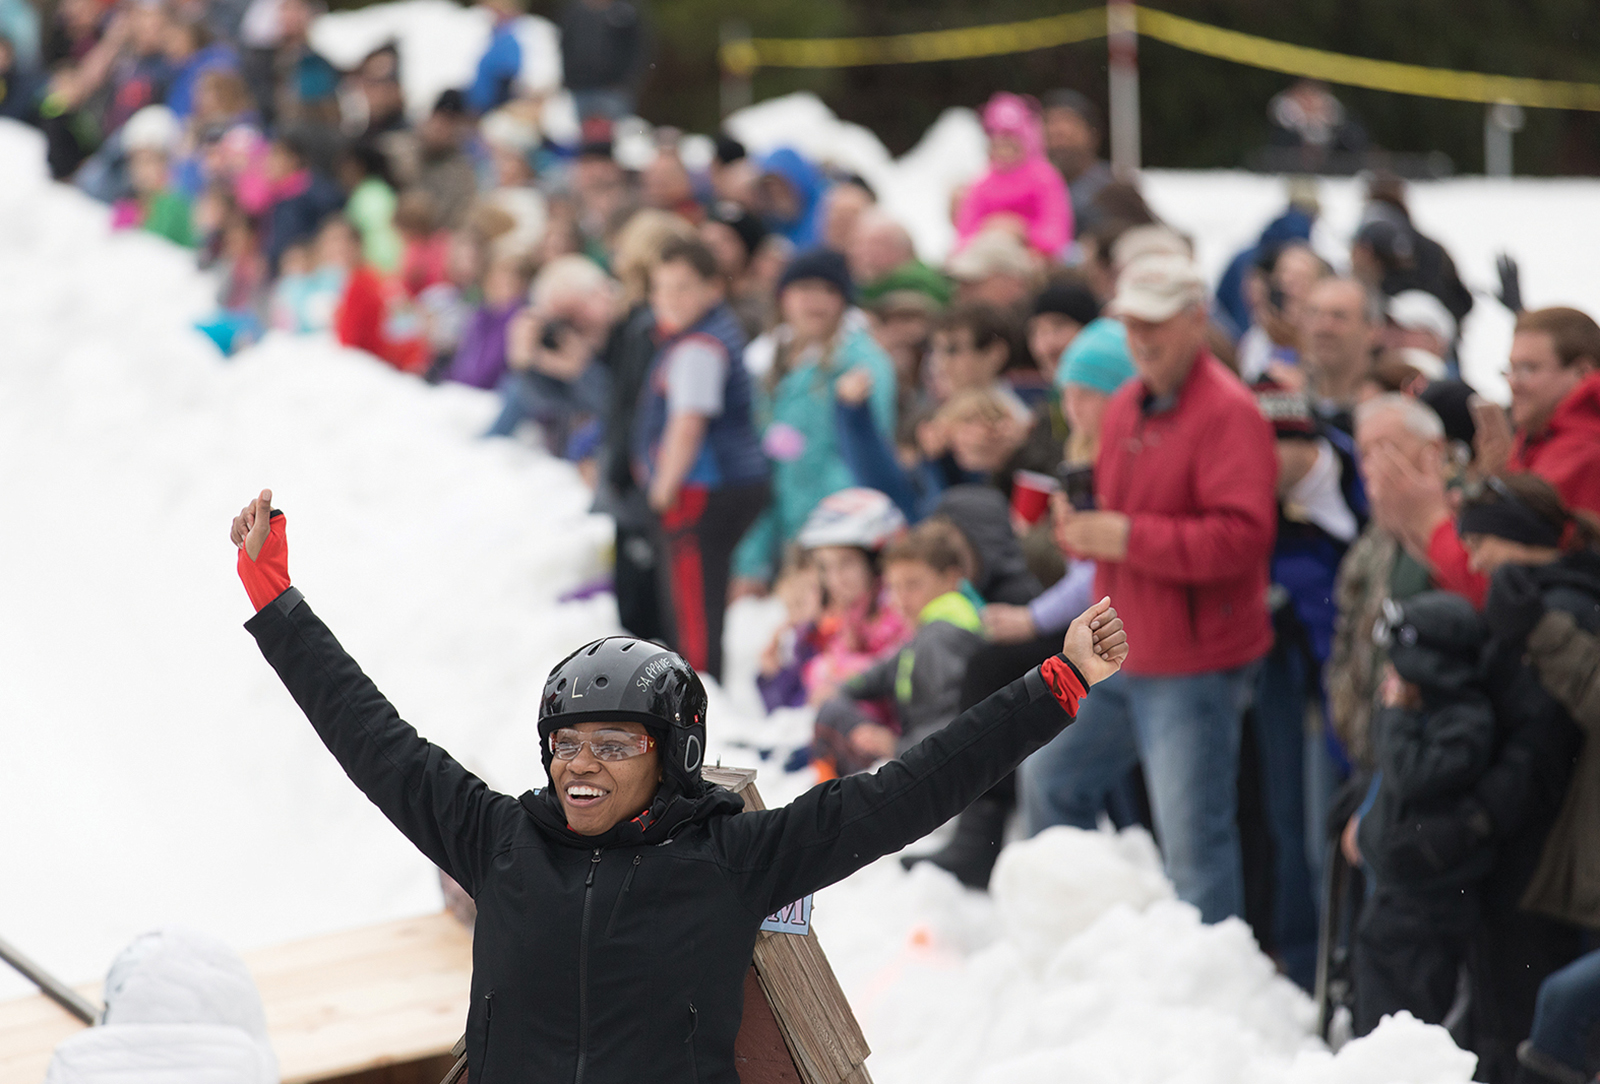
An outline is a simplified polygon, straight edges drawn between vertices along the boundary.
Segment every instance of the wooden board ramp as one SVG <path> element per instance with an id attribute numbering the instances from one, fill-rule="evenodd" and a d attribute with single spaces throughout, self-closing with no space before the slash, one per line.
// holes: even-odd
<path id="1" fill-rule="evenodd" d="M 438 1084 L 452 1064 L 451 1048 L 460 1036 L 470 998 L 471 933 L 447 912 L 283 944 L 243 955 L 261 993 L 284 1084 Z M 871 1084 L 864 1062 L 870 1050 L 815 935 L 762 932 L 746 984 L 744 1017 L 734 1053 L 742 1084 Z M 0 1084 L 40 1084 L 55 1045 L 84 1026 L 44 995 L 0 1003 Z M 706 778 L 739 794 L 749 809 L 764 809 L 751 769 L 707 769 Z M 92 1000 L 100 995 L 99 981 L 75 988 Z"/>
<path id="2" fill-rule="evenodd" d="M 364 1074 L 360 1084 L 437 1084 L 448 1067 L 448 1052 L 461 1031 L 470 994 L 471 936 L 450 914 L 440 913 L 285 944 L 243 955 L 263 998 L 272 1045 L 278 1056 L 283 1084 L 310 1084 Z M 55 1045 L 83 1025 L 42 995 L 0 1003 L 0 1084 L 40 1084 Z M 398 1068 L 444 1060 L 437 1072 Z M 99 997 L 100 982 L 76 988 L 88 997 Z"/>

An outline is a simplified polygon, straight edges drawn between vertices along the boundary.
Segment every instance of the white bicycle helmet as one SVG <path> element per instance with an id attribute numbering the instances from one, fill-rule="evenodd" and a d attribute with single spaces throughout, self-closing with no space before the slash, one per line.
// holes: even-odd
<path id="1" fill-rule="evenodd" d="M 908 526 L 905 517 L 889 497 L 873 488 L 854 487 L 838 491 L 822 499 L 809 515 L 797 537 L 800 546 L 807 549 L 829 546 L 850 546 L 876 553 Z"/>

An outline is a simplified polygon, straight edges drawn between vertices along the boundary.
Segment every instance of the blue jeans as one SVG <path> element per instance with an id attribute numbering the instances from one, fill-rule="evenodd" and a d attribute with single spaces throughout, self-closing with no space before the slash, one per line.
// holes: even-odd
<path id="1" fill-rule="evenodd" d="M 1596 1067 L 1589 1063 L 1587 1044 L 1600 1021 L 1600 949 L 1583 956 L 1545 979 L 1538 992 L 1530 1043 L 1540 1053 L 1584 1074 L 1592 1073 Z"/>
<path id="2" fill-rule="evenodd" d="M 1243 883 L 1237 817 L 1237 771 L 1243 714 L 1252 697 L 1258 663 L 1226 671 L 1171 677 L 1142 677 L 1120 673 L 1098 685 L 1082 704 L 1076 721 L 1022 765 L 1020 777 L 1024 824 L 1030 835 L 1057 824 L 1093 829 L 1107 794 L 1136 763 L 1142 763 L 1166 870 L 1181 899 L 1196 906 L 1207 924 L 1243 914 Z"/>
<path id="3" fill-rule="evenodd" d="M 1321 875 L 1314 879 L 1308 853 L 1308 818 L 1311 748 L 1320 744 L 1320 736 L 1309 740 L 1305 732 L 1308 667 L 1306 654 L 1292 643 L 1268 655 L 1258 677 L 1254 718 L 1260 761 L 1263 803 L 1273 848 L 1273 943 L 1288 976 L 1308 992 L 1314 987 L 1318 930 L 1314 887 Z"/>

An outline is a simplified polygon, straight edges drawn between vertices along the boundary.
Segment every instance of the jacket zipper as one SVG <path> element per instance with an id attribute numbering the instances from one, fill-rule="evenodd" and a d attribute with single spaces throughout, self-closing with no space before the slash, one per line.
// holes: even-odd
<path id="1" fill-rule="evenodd" d="M 487 1062 L 492 1022 L 493 1000 L 496 992 L 492 989 L 484 995 L 485 1012 L 484 1045 L 482 1063 L 479 1068 L 479 1073 L 481 1077 L 487 1078 Z"/>
<path id="2" fill-rule="evenodd" d="M 580 931 L 579 962 L 579 1025 L 578 1048 L 574 1084 L 582 1084 L 586 1062 L 588 1017 L 587 1009 L 589 936 L 592 914 L 593 887 L 596 869 L 601 859 L 602 851 L 597 848 L 593 853 L 590 867 L 585 880 L 585 889 Z"/>
<path id="3" fill-rule="evenodd" d="M 688 1006 L 691 1020 L 691 1026 L 689 1034 L 685 1040 L 688 1047 L 691 1072 L 691 1079 L 698 1084 L 699 1078 L 697 1060 L 694 1041 L 698 1025 L 698 1011 L 691 1001 Z"/>
<path id="4" fill-rule="evenodd" d="M 641 856 L 636 854 L 624 880 L 623 884 L 613 908 L 608 924 L 603 936 L 608 939 L 612 936 L 623 904 L 630 891 L 634 875 L 641 862 Z"/>

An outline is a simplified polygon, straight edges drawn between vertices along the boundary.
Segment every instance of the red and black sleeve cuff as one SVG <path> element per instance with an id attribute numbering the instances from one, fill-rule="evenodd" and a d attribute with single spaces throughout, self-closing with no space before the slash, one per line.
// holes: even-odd
<path id="1" fill-rule="evenodd" d="M 1075 716 L 1078 703 L 1089 691 L 1089 684 L 1075 666 L 1063 655 L 1058 654 L 1047 660 L 1040 668 L 1040 673 L 1053 695 L 1069 715 Z"/>
<path id="2" fill-rule="evenodd" d="M 274 510 L 271 514 L 269 534 L 256 558 L 252 561 L 243 545 L 239 549 L 237 563 L 238 574 L 254 607 L 258 612 L 291 586 L 287 563 L 286 518 L 282 512 Z"/>

